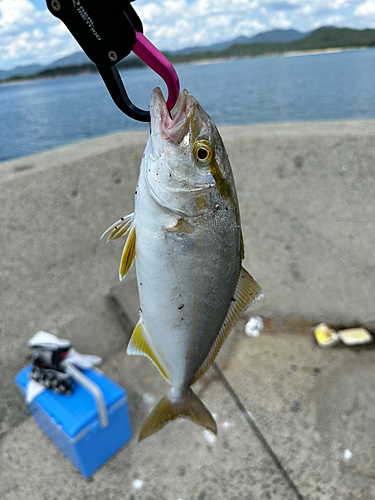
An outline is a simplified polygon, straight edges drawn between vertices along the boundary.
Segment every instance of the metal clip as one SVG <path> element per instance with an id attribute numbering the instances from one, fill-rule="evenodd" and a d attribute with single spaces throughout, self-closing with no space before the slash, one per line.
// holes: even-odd
<path id="1" fill-rule="evenodd" d="M 143 34 L 142 22 L 130 4 L 131 0 L 106 0 L 105 7 L 103 0 L 47 0 L 47 6 L 52 14 L 62 20 L 87 55 L 97 66 L 100 74 L 115 104 L 128 116 L 142 122 L 150 122 L 150 112 L 139 109 L 131 102 L 128 96 L 116 65 L 132 51 L 150 67 L 161 76 L 167 85 L 169 94 L 167 102 L 168 110 L 173 107 L 177 99 L 179 91 L 179 82 L 177 74 L 170 62 L 152 44 Z"/>

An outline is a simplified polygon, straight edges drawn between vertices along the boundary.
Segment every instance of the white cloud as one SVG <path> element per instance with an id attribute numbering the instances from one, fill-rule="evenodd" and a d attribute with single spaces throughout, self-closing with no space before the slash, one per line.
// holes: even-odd
<path id="1" fill-rule="evenodd" d="M 213 43 L 229 40 L 241 35 L 250 37 L 262 31 L 293 28 L 306 31 L 325 25 L 334 25 L 361 28 L 375 25 L 375 0 L 230 0 L 137 0 L 133 5 L 142 20 L 146 36 L 161 50 L 175 50 L 198 45 L 209 45 Z M 34 4 L 35 0 L 0 0 L 0 68 L 10 68 L 19 64 L 46 63 L 79 50 L 79 46 L 63 24 L 49 13 L 47 9 L 38 10 Z"/>
<path id="2" fill-rule="evenodd" d="M 269 21 L 271 26 L 275 28 L 282 29 L 288 29 L 292 27 L 292 23 L 290 19 L 287 19 L 285 13 L 283 12 L 277 12 L 271 17 Z"/>
<path id="3" fill-rule="evenodd" d="M 38 11 L 30 0 L 0 0 L 0 36 L 17 32 L 22 28 L 35 25 L 38 22 L 48 22 L 50 16 L 46 16 L 47 12 Z"/>
<path id="4" fill-rule="evenodd" d="M 39 12 L 30 0 L 0 0 L 0 68 L 11 68 L 21 64 L 40 63 L 46 63 L 69 54 L 79 49 L 79 47 L 63 23 L 57 20 L 46 10 Z"/>
<path id="5" fill-rule="evenodd" d="M 72 36 L 69 31 L 63 23 L 59 22 L 58 23 L 53 25 L 48 28 L 48 35 L 52 38 L 57 38 L 61 39 L 62 38 L 67 40 Z"/>
<path id="6" fill-rule="evenodd" d="M 332 15 L 330 16 L 324 17 L 324 25 L 329 26 L 342 26 L 344 22 L 345 25 L 345 17 L 342 15 Z M 322 21 L 321 19 L 316 21 L 311 25 L 315 28 L 321 27 L 322 25 Z"/>
<path id="7" fill-rule="evenodd" d="M 38 40 L 43 39 L 45 35 L 42 31 L 43 30 L 41 30 L 37 28 L 32 31 L 33 36 Z"/>
<path id="8" fill-rule="evenodd" d="M 164 50 L 175 50 L 197 44 L 205 45 L 233 38 L 241 34 L 250 36 L 260 31 L 265 26 L 253 15 L 260 0 L 233 0 L 229 2 L 222 0 L 196 0 L 192 3 L 185 0 L 162 0 L 157 3 L 144 0 L 139 0 L 133 5 L 143 22 L 145 33 L 158 47 Z M 243 26 L 244 31 L 239 31 L 239 26 Z"/>
<path id="9" fill-rule="evenodd" d="M 348 8 L 353 4 L 357 3 L 357 0 L 329 0 L 331 1 L 323 0 L 307 0 L 304 2 L 300 2 L 301 6 L 299 8 L 300 13 L 304 15 L 313 15 L 315 14 L 326 13 L 330 11 L 336 11 L 342 9 Z"/>
<path id="10" fill-rule="evenodd" d="M 235 27 L 233 33 L 234 37 L 242 35 L 250 37 L 252 34 L 260 32 L 265 31 L 266 27 L 265 25 L 256 20 L 245 20 L 247 19 L 240 21 Z"/>
<path id="11" fill-rule="evenodd" d="M 32 3 L 27 0 L 0 0 L 0 37 L 12 33 L 17 32 L 21 27 L 33 25 L 35 21 L 34 17 L 35 9 Z"/>
<path id="12" fill-rule="evenodd" d="M 375 16 L 375 1 L 373 0 L 367 0 L 367 1 L 356 7 L 355 11 L 354 12 L 354 16 L 360 17 Z"/>

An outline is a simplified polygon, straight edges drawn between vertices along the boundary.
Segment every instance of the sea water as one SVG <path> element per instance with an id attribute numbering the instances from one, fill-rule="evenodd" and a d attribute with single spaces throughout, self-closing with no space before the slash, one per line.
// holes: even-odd
<path id="1" fill-rule="evenodd" d="M 181 86 L 193 94 L 218 125 L 239 124 L 375 118 L 375 48 L 309 55 L 264 57 L 212 63 L 177 65 Z M 112 101 L 99 75 L 91 74 L 72 77 L 33 81 L 15 84 L 0 85 L 0 162 L 35 153 L 59 146 L 117 131 L 130 130 L 147 130 L 147 125 L 134 121 L 123 114 Z M 151 92 L 155 86 L 160 86 L 166 95 L 166 88 L 163 81 L 148 68 L 122 71 L 122 77 L 130 98 L 137 106 L 147 109 Z"/>

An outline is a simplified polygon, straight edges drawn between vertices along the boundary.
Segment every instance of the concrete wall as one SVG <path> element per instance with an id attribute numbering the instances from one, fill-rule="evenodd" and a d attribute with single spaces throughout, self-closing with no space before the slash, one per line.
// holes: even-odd
<path id="1" fill-rule="evenodd" d="M 265 291 L 266 298 L 250 310 L 271 318 L 276 317 L 350 323 L 375 324 L 375 211 L 374 204 L 375 182 L 375 120 L 231 127 L 223 127 L 221 131 L 231 160 L 238 189 L 246 253 L 245 267 L 256 277 Z M 0 432 L 24 417 L 24 405 L 15 393 L 12 378 L 27 361 L 27 339 L 38 330 L 56 331 L 72 340 L 78 350 L 111 357 L 126 341 L 113 313 L 104 299 L 109 290 L 118 285 L 118 267 L 123 242 L 107 244 L 99 241 L 100 234 L 115 220 L 133 210 L 133 198 L 141 157 L 146 141 L 146 132 L 116 134 L 5 163 L 0 164 L 0 281 L 1 342 L 0 359 Z"/>
<path id="2" fill-rule="evenodd" d="M 234 169 L 239 195 L 244 232 L 246 255 L 246 265 L 255 275 L 263 286 L 266 296 L 256 309 L 264 315 L 304 318 L 315 321 L 326 320 L 335 323 L 354 323 L 375 324 L 375 121 L 346 121 L 271 125 L 225 129 L 224 134 Z"/>
<path id="3" fill-rule="evenodd" d="M 13 377 L 28 361 L 27 341 L 36 331 L 43 329 L 70 339 L 78 351 L 98 354 L 107 360 L 126 344 L 126 339 L 116 317 L 105 299 L 111 287 L 118 283 L 118 268 L 122 244 L 107 244 L 99 239 L 103 231 L 118 218 L 133 210 L 133 199 L 140 161 L 146 137 L 145 132 L 113 135 L 5 163 L 0 164 L 0 330 L 0 435 L 25 417 L 27 410 L 13 383 Z"/>

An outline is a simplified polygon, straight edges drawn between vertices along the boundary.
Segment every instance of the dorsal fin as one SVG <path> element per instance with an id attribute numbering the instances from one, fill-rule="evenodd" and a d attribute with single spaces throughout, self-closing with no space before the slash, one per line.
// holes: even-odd
<path id="1" fill-rule="evenodd" d="M 143 330 L 143 325 L 141 324 L 141 320 L 139 320 L 134 330 L 131 338 L 128 345 L 127 350 L 127 355 L 142 355 L 147 357 L 154 363 L 166 380 L 170 382 L 170 378 L 167 373 L 167 371 L 162 364 L 158 356 L 155 355 L 145 337 Z"/>
<path id="2" fill-rule="evenodd" d="M 203 362 L 198 369 L 194 378 L 192 384 L 196 382 L 205 372 L 211 365 L 218 353 L 222 345 L 230 331 L 241 314 L 250 304 L 263 297 L 263 293 L 259 285 L 245 269 L 241 267 L 234 295 L 225 319 L 221 328 L 208 354 Z"/>
<path id="3" fill-rule="evenodd" d="M 136 232 L 134 226 L 132 226 L 129 233 L 122 255 L 120 263 L 119 274 L 120 282 L 126 275 L 134 261 L 135 255 Z"/>

